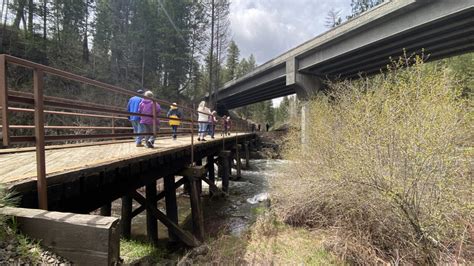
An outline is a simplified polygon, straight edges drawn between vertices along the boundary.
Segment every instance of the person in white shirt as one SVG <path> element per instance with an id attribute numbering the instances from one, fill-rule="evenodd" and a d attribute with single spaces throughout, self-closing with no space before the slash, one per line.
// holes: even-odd
<path id="1" fill-rule="evenodd" d="M 206 107 L 206 103 L 205 101 L 201 101 L 199 105 L 197 110 L 198 112 L 198 123 L 199 127 L 198 132 L 198 141 L 206 141 L 204 138 L 207 132 L 207 127 L 209 119 L 210 113 L 210 109 Z"/>

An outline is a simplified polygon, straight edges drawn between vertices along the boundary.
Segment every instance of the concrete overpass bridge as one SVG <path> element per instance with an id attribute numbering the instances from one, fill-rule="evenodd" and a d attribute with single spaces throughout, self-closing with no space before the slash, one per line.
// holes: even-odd
<path id="1" fill-rule="evenodd" d="M 403 48 L 408 54 L 419 53 L 424 49 L 424 53 L 429 55 L 431 60 L 439 59 L 474 51 L 474 0 L 393 0 L 382 4 L 356 18 L 349 21 L 292 49 L 260 66 L 250 73 L 238 79 L 228 82 L 219 91 L 217 97 L 217 103 L 227 109 L 231 109 L 274 98 L 296 93 L 298 97 L 304 99 L 321 88 L 323 79 L 348 78 L 357 78 L 360 73 L 370 74 L 377 73 L 389 63 L 389 57 L 395 58 L 403 54 Z"/>

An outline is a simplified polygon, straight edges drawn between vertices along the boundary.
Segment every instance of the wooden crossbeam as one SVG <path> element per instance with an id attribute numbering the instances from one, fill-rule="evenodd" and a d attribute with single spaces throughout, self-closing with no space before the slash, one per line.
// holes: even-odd
<path id="1" fill-rule="evenodd" d="M 185 176 L 199 177 L 204 175 L 207 171 L 207 170 L 206 166 L 199 165 L 197 166 L 187 167 L 178 173 L 178 175 Z"/>
<path id="2" fill-rule="evenodd" d="M 201 179 L 209 185 L 209 188 L 212 193 L 213 196 L 218 196 L 225 195 L 227 194 L 218 187 L 212 181 L 205 177 L 201 177 Z"/>
<path id="3" fill-rule="evenodd" d="M 200 241 L 199 241 L 192 235 L 181 228 L 175 223 L 169 219 L 166 215 L 156 208 L 152 207 L 142 195 L 135 191 L 132 194 L 133 199 L 134 199 L 139 203 L 147 208 L 155 218 L 161 222 L 171 231 L 182 241 L 187 245 L 192 247 L 196 247 L 200 245 Z"/>
<path id="4" fill-rule="evenodd" d="M 134 210 L 133 210 L 132 214 L 132 218 L 135 217 L 141 213 L 146 210 L 146 206 L 141 205 L 141 206 Z M 176 182 L 175 185 L 175 190 L 181 186 L 186 182 L 186 178 L 182 178 Z M 157 194 L 156 199 L 156 201 L 158 201 L 164 198 L 165 198 L 165 191 L 161 191 Z"/>

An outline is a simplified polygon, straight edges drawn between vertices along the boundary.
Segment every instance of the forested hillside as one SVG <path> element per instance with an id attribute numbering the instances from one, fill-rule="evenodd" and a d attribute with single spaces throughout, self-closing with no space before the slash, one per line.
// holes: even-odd
<path id="1" fill-rule="evenodd" d="M 1 52 L 58 68 L 133 90 L 140 88 L 151 89 L 158 98 L 164 98 L 175 101 L 198 101 L 208 92 L 216 90 L 220 85 L 249 71 L 256 65 L 253 56 L 244 62 L 240 62 L 237 45 L 230 40 L 229 1 L 201 0 L 192 1 L 160 0 L 141 1 L 117 0 L 3 0 L 1 4 L 2 29 L 0 33 Z M 12 86 L 17 87 L 28 86 L 29 79 L 18 78 Z M 229 43 L 234 51 L 234 57 L 226 60 Z"/>

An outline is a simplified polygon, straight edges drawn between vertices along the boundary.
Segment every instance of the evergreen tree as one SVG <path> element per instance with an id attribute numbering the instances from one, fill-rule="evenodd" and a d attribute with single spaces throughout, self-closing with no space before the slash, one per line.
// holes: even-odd
<path id="1" fill-rule="evenodd" d="M 371 8 L 384 2 L 386 0 L 352 0 L 351 5 L 352 12 L 350 16 L 348 16 L 348 19 L 355 17 L 366 11 Z"/>
<path id="2" fill-rule="evenodd" d="M 229 45 L 228 49 L 227 50 L 227 56 L 226 69 L 225 82 L 232 80 L 237 77 L 237 73 L 239 61 L 240 52 L 238 47 L 234 41 L 232 40 Z"/>

